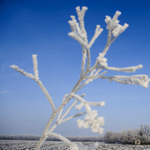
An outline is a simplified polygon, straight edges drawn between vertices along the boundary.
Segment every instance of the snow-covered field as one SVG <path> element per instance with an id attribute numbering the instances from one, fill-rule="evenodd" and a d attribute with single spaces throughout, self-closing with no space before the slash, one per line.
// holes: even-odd
<path id="1" fill-rule="evenodd" d="M 36 146 L 38 141 L 33 141 L 17 140 L 0 140 L 0 150 L 34 150 L 34 149 Z M 97 150 L 150 150 L 150 145 L 128 145 L 112 144 L 107 144 L 99 142 L 99 148 L 98 146 Z M 66 144 L 62 142 L 46 141 L 42 144 L 41 150 L 69 150 L 69 148 Z M 87 146 L 93 144 L 93 142 L 74 142 L 81 145 L 82 144 Z"/>

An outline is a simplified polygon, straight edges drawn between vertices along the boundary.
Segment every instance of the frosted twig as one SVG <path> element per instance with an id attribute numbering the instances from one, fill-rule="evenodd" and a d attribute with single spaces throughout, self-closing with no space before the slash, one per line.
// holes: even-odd
<path id="1" fill-rule="evenodd" d="M 78 150 L 78 146 L 77 145 L 66 138 L 60 135 L 61 134 L 51 133 L 47 133 L 46 136 L 53 136 L 59 139 L 68 144 L 71 149 L 74 148 L 74 150 Z"/>
<path id="2" fill-rule="evenodd" d="M 87 80 L 77 88 L 76 93 L 78 91 L 90 82 L 94 81 L 92 80 Z M 96 70 L 97 69 L 92 69 L 94 70 L 91 70 L 90 76 L 92 76 Z M 85 76 L 84 79 L 85 81 Z"/>
<path id="3" fill-rule="evenodd" d="M 80 7 L 78 7 L 80 6 L 76 7 L 77 14 L 78 16 L 79 24 L 77 22 L 74 16 L 72 16 L 70 17 L 73 19 L 68 22 L 70 25 L 72 32 L 68 33 L 68 35 L 76 40 L 81 44 L 82 50 L 82 60 L 81 71 L 81 75 L 79 76 L 82 76 L 84 72 L 85 67 L 86 55 L 87 53 L 87 69 L 89 69 L 91 61 L 90 58 L 91 60 L 90 56 L 90 52 L 88 44 L 87 34 L 84 26 L 84 16 L 87 9 L 88 8 L 83 6 L 81 11 L 80 12 Z M 96 32 L 96 33 L 94 38 L 96 39 L 95 37 L 99 35 L 101 31 L 101 29 L 99 30 L 98 26 Z M 80 24 L 80 26 L 78 25 Z M 93 40 L 92 42 L 94 42 Z"/>
<path id="4" fill-rule="evenodd" d="M 61 109 L 58 116 L 57 121 L 60 119 L 63 109 L 62 107 Z M 64 103 L 64 101 L 68 95 L 67 93 L 65 96 L 64 94 L 63 101 Z"/>
<path id="5" fill-rule="evenodd" d="M 85 79 L 89 79 L 86 81 L 91 80 L 97 79 L 101 77 L 107 73 L 107 71 L 104 71 L 104 72 L 98 75 L 94 75 L 96 74 L 90 76 L 86 76 Z"/>
<path id="6" fill-rule="evenodd" d="M 33 63 L 34 70 L 34 74 L 36 78 L 37 79 L 35 79 L 38 84 L 46 96 L 50 103 L 52 107 L 53 111 L 55 111 L 55 107 L 51 97 L 46 89 L 42 83 L 39 79 L 38 71 L 37 66 L 38 66 L 37 63 L 37 55 L 32 55 Z"/>
<path id="7" fill-rule="evenodd" d="M 94 75 L 98 75 L 98 73 L 103 69 L 98 69 L 95 73 Z"/>
<path id="8" fill-rule="evenodd" d="M 144 87 L 144 88 L 148 88 L 150 80 L 147 75 L 134 75 L 132 76 L 109 76 L 111 77 L 103 76 L 102 76 L 98 78 L 105 79 L 109 79 L 109 81 L 113 81 L 112 80 L 122 84 L 131 84 L 140 85 Z"/>
<path id="9" fill-rule="evenodd" d="M 78 101 L 79 100 L 75 100 L 74 102 L 68 109 L 60 119 L 59 122 L 63 121 L 62 120 L 68 113 L 74 106 Z"/>
<path id="10" fill-rule="evenodd" d="M 103 56 L 105 56 L 111 44 L 112 43 L 113 43 L 118 36 L 124 31 L 125 31 L 125 29 L 129 26 L 126 22 L 123 27 L 121 24 L 120 26 L 118 18 L 121 13 L 120 11 L 116 11 L 116 12 L 113 18 L 111 20 L 111 17 L 106 15 L 106 17 L 105 22 L 107 23 L 107 27 L 106 27 L 108 30 L 108 34 L 107 43 L 102 53 L 105 55 Z"/>
<path id="11" fill-rule="evenodd" d="M 81 30 L 79 24 L 76 19 L 75 16 L 71 15 L 70 18 L 71 16 L 72 20 L 68 22 L 71 26 L 71 30 L 77 34 L 78 34 L 80 38 L 83 38 Z"/>
<path id="12" fill-rule="evenodd" d="M 98 75 L 97 74 L 102 70 L 100 69 L 99 68 L 93 76 L 92 72 L 96 70 L 95 69 L 91 72 L 90 76 L 86 76 L 85 79 L 88 79 L 86 81 L 77 88 L 76 92 L 80 90 L 81 89 L 90 82 L 91 82 L 95 79 L 99 78 L 99 76 L 102 76 L 106 74 L 108 72 L 106 71 L 105 71 L 102 73 Z"/>
<path id="13" fill-rule="evenodd" d="M 36 81 L 41 89 L 42 89 L 43 92 L 46 96 L 50 103 L 52 107 L 53 111 L 55 111 L 55 106 L 53 102 L 51 97 L 46 89 L 40 80 L 39 80 L 37 81 Z"/>
<path id="14" fill-rule="evenodd" d="M 37 59 L 37 55 L 32 55 L 33 63 L 34 70 L 34 74 L 37 81 L 39 78 L 38 71 L 37 66 L 38 68 Z"/>
<path id="15" fill-rule="evenodd" d="M 96 69 L 93 69 L 90 74 L 91 77 L 94 73 L 95 73 Z"/>
<path id="16" fill-rule="evenodd" d="M 79 112 L 81 113 L 77 113 L 77 114 L 72 116 L 65 119 L 60 122 L 61 123 L 65 122 L 75 117 L 79 117 L 87 113 L 85 112 Z"/>
<path id="17" fill-rule="evenodd" d="M 64 114 L 58 121 L 59 125 L 61 122 L 64 118 L 75 105 L 77 104 L 78 100 L 76 99 L 73 103 Z M 85 95 L 86 94 L 82 94 L 81 97 L 84 97 Z"/>
<path id="18" fill-rule="evenodd" d="M 91 49 L 87 48 L 87 70 L 89 70 L 91 62 L 90 50 Z"/>
<path id="19" fill-rule="evenodd" d="M 114 71 L 127 72 L 127 73 L 132 72 L 134 72 L 138 69 L 140 69 L 144 67 L 141 65 L 137 65 L 139 66 L 134 66 L 122 68 L 111 67 L 107 67 L 106 65 L 106 67 L 102 66 L 98 66 L 97 68 L 109 70 Z"/>
<path id="20" fill-rule="evenodd" d="M 87 54 L 86 49 L 85 51 L 84 46 L 80 46 L 82 47 L 82 61 L 81 70 L 81 74 L 80 76 L 81 78 L 84 72 L 86 62 Z"/>
<path id="21" fill-rule="evenodd" d="M 110 29 L 108 29 L 108 30 L 107 43 L 108 44 L 113 42 L 110 42 L 112 35 L 112 33 Z M 107 52 L 103 52 L 107 50 L 103 49 L 105 50 L 102 52 L 106 53 Z"/>
<path id="22" fill-rule="evenodd" d="M 91 47 L 99 35 L 102 33 L 103 29 L 99 27 L 101 26 L 99 25 L 97 25 L 96 28 L 95 33 L 93 37 L 88 45 L 89 48 L 91 48 Z"/>
<path id="23" fill-rule="evenodd" d="M 76 10 L 78 17 L 78 18 L 80 25 L 81 30 L 83 35 L 84 35 L 84 40 L 85 38 L 86 42 L 88 42 L 87 38 L 87 34 L 84 26 L 84 17 L 85 13 L 88 8 L 84 6 L 83 6 L 81 11 L 79 5 L 77 8 L 76 6 Z"/>
<path id="24" fill-rule="evenodd" d="M 74 33 L 72 32 L 68 33 L 69 36 L 79 42 L 79 43 L 87 48 L 88 48 L 88 44 L 84 41 L 78 36 Z"/>
<path id="25" fill-rule="evenodd" d="M 10 67 L 19 72 L 27 77 L 32 78 L 30 79 L 36 80 L 35 76 L 30 73 L 28 73 L 23 70 L 19 68 L 17 68 L 19 67 L 15 65 L 11 65 Z"/>
<path id="26" fill-rule="evenodd" d="M 63 107 L 60 109 L 59 116 L 57 119 L 56 123 L 51 127 L 51 129 L 48 131 L 48 133 L 51 133 L 57 127 L 57 125 L 62 123 L 61 121 L 62 121 L 62 119 L 64 118 L 71 109 L 78 102 L 78 100 L 75 100 L 75 102 L 69 107 L 69 109 L 66 111 L 66 113 L 61 117 L 61 111 L 63 110 Z M 66 98 L 68 98 L 68 94 L 66 94 L 63 99 L 63 103 L 61 104 L 61 107 L 63 104 L 65 102 Z M 81 97 L 84 97 L 85 96 L 85 94 L 82 94 Z M 56 111 L 58 111 L 59 108 Z M 61 118 L 60 117 L 61 117 Z M 67 121 L 67 120 L 66 120 Z M 47 131 L 46 132 L 47 132 Z"/>
<path id="27" fill-rule="evenodd" d="M 106 53 L 108 50 L 111 44 L 112 43 L 108 42 L 105 47 L 102 53 L 103 53 L 105 57 Z"/>
<path id="28" fill-rule="evenodd" d="M 62 120 L 68 113 L 76 104 L 78 102 L 77 98 L 73 103 L 64 114 L 60 119 L 58 122 L 60 123 Z M 86 95 L 84 94 L 82 95 L 80 96 L 83 97 Z"/>
<path id="29" fill-rule="evenodd" d="M 84 34 L 84 29 L 80 29 L 81 24 L 79 27 L 79 23 L 77 23 L 77 19 L 76 21 L 75 16 L 71 15 L 70 17 L 73 19 L 67 22 L 70 24 L 70 25 L 72 32 L 68 34 L 70 36 L 76 40 L 81 44 L 82 52 L 82 60 L 81 71 L 81 75 L 79 76 L 82 76 L 84 72 L 86 59 L 86 52 L 87 54 L 85 47 L 87 44 L 87 40 L 86 40 L 84 35 L 83 32 Z"/>
<path id="30" fill-rule="evenodd" d="M 71 94 L 73 97 L 82 102 L 92 106 L 104 106 L 105 104 L 105 102 L 104 101 L 98 102 L 89 102 L 85 101 L 82 97 L 76 94 Z"/>
<path id="31" fill-rule="evenodd" d="M 37 64 L 36 60 L 37 62 L 36 57 L 36 55 L 33 55 L 33 59 L 34 69 L 35 76 L 34 76 L 30 73 L 28 73 L 23 70 L 19 68 L 17 67 L 19 66 L 11 65 L 10 67 L 19 72 L 27 77 L 29 77 L 37 82 L 40 87 L 46 96 L 50 103 L 52 107 L 53 111 L 55 111 L 55 106 L 53 102 L 51 97 L 46 89 L 42 83 L 38 78 Z"/>

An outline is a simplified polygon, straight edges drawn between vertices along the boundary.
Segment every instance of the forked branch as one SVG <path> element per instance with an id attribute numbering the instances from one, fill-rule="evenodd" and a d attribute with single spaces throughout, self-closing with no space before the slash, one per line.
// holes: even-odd
<path id="1" fill-rule="evenodd" d="M 53 111 L 55 111 L 55 106 L 53 102 L 51 97 L 46 89 L 42 83 L 39 79 L 38 69 L 36 68 L 38 68 L 37 61 L 37 55 L 32 55 L 33 61 L 34 75 L 30 73 L 28 73 L 21 69 L 17 66 L 15 65 L 11 65 L 10 67 L 19 72 L 27 77 L 28 77 L 36 81 L 43 92 L 46 96 L 50 103 L 52 107 Z"/>

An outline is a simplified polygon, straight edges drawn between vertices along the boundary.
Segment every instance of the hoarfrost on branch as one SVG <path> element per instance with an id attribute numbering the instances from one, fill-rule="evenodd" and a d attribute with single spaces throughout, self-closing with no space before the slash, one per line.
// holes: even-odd
<path id="1" fill-rule="evenodd" d="M 78 150 L 84 148 L 79 145 L 73 143 L 64 137 L 56 133 L 52 132 L 58 125 L 71 119 L 75 117 L 78 117 L 86 114 L 84 120 L 78 119 L 77 122 L 79 128 L 83 127 L 83 128 L 87 129 L 87 128 L 91 127 L 92 132 L 96 132 L 102 134 L 104 129 L 100 126 L 104 126 L 104 117 L 97 117 L 99 113 L 95 110 L 91 110 L 91 106 L 102 106 L 106 105 L 104 101 L 98 102 L 89 102 L 84 99 L 85 95 L 86 94 L 80 95 L 76 93 L 86 85 L 96 79 L 107 79 L 110 81 L 115 81 L 122 84 L 131 84 L 140 85 L 144 87 L 144 88 L 148 88 L 150 80 L 148 76 L 143 74 L 141 75 L 123 76 L 125 75 L 105 76 L 108 70 L 114 71 L 127 72 L 127 73 L 134 72 L 138 69 L 140 69 L 144 66 L 140 65 L 135 66 L 122 68 L 112 67 L 108 65 L 107 60 L 105 56 L 110 46 L 122 32 L 124 32 L 129 25 L 126 23 L 120 26 L 118 18 L 121 14 L 120 10 L 116 12 L 112 19 L 110 16 L 106 16 L 105 21 L 107 25 L 108 33 L 106 46 L 105 46 L 103 51 L 99 54 L 94 64 L 91 68 L 91 60 L 90 49 L 96 40 L 103 30 L 100 25 L 96 25 L 95 33 L 89 43 L 88 40 L 87 33 L 84 24 L 84 19 L 85 13 L 88 8 L 84 6 L 80 9 L 79 5 L 76 10 L 79 22 L 77 22 L 75 16 L 71 15 L 71 20 L 67 21 L 69 22 L 71 28 L 71 32 L 67 34 L 81 44 L 82 54 L 81 72 L 80 77 L 76 84 L 73 88 L 70 94 L 66 94 L 63 98 L 62 102 L 58 108 L 56 109 L 53 101 L 50 95 L 42 83 L 39 78 L 38 67 L 37 55 L 32 55 L 33 63 L 33 69 L 34 75 L 26 72 L 15 65 L 11 65 L 10 67 L 24 75 L 36 81 L 39 86 L 46 96 L 49 101 L 52 108 L 53 112 L 38 143 L 36 150 L 39 150 L 44 140 L 49 136 L 54 136 L 65 142 L 69 145 L 72 150 Z M 65 119 L 64 118 L 74 106 L 79 110 L 83 107 L 85 107 L 86 112 L 80 112 L 76 114 Z M 75 100 L 65 113 L 62 116 L 63 108 L 71 99 L 73 102 L 73 97 Z M 50 128 L 51 124 L 58 113 L 57 120 L 54 125 Z M 95 149 L 98 145 L 97 143 L 92 147 L 88 147 L 88 149 Z M 77 105 L 78 101 L 80 103 Z"/>

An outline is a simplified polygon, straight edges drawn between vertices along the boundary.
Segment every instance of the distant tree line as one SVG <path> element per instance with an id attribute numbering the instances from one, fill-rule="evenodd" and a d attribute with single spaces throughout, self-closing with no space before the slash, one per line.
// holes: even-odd
<path id="1" fill-rule="evenodd" d="M 103 137 L 102 141 L 104 141 L 106 143 L 116 143 L 116 142 L 124 144 L 134 144 L 136 139 L 140 139 L 140 143 L 143 144 L 150 144 L 150 125 L 142 125 L 141 124 L 140 129 L 136 129 L 134 130 L 130 129 L 128 130 L 124 130 L 120 132 L 106 131 L 105 135 Z"/>
<path id="2" fill-rule="evenodd" d="M 39 140 L 41 136 L 29 135 L 0 135 L 0 140 L 33 140 L 37 141 Z M 79 136 L 75 137 L 69 136 L 65 138 L 69 139 L 70 141 L 85 142 L 90 142 L 88 141 L 93 142 L 97 142 L 95 141 L 100 142 L 102 142 L 102 137 L 81 137 Z M 51 136 L 47 138 L 46 141 L 59 141 L 61 140 L 55 137 L 54 137 Z"/>
<path id="3" fill-rule="evenodd" d="M 84 137 L 76 136 L 78 137 L 69 136 L 65 137 L 71 141 L 82 142 L 100 142 L 111 143 L 115 143 L 130 144 L 134 144 L 136 139 L 140 139 L 142 145 L 143 144 L 150 144 L 150 125 L 141 125 L 139 129 L 131 130 L 133 129 L 125 130 L 124 130 L 120 132 L 106 131 L 105 135 L 98 137 Z M 33 140 L 38 141 L 40 138 L 40 136 L 30 135 L 0 135 L 0 140 Z M 46 141 L 60 141 L 60 140 L 54 137 L 51 136 L 47 138 Z"/>
<path id="4" fill-rule="evenodd" d="M 0 135 L 0 140 L 39 140 L 40 138 L 40 136 L 32 135 Z"/>

